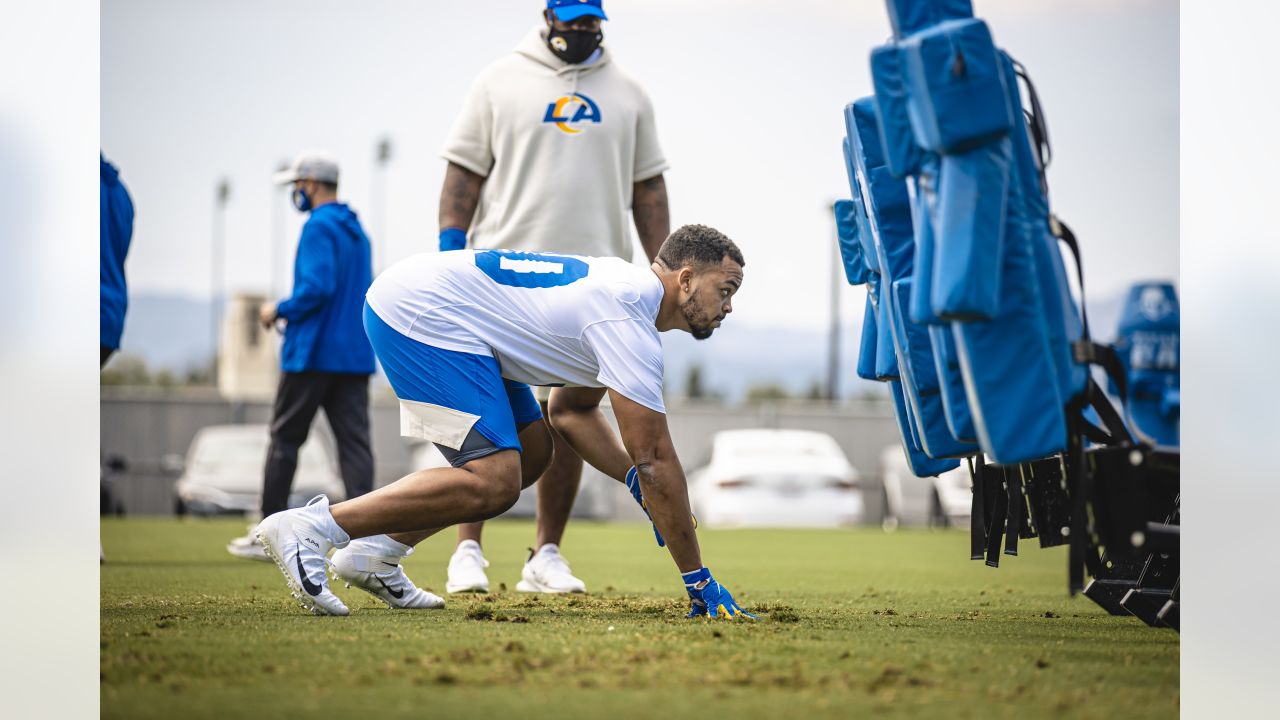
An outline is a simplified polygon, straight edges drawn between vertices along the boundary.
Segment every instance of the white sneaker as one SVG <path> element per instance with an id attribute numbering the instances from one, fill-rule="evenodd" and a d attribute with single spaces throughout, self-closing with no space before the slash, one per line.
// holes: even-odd
<path id="1" fill-rule="evenodd" d="M 256 525 L 250 525 L 246 535 L 232 540 L 227 544 L 226 548 L 229 553 L 238 557 L 266 562 L 271 562 L 271 558 L 266 553 L 256 536 Z"/>
<path id="2" fill-rule="evenodd" d="M 568 562 L 562 556 L 557 545 L 548 543 L 544 545 L 535 552 L 531 548 L 529 557 L 522 570 L 522 579 L 517 585 L 516 589 L 521 592 L 556 593 L 585 593 L 585 583 L 571 574 Z"/>
<path id="3" fill-rule="evenodd" d="M 489 582 L 484 570 L 490 563 L 485 559 L 480 545 L 475 540 L 466 540 L 459 544 L 448 565 L 448 579 L 446 585 L 447 592 L 451 594 L 462 593 L 489 593 Z"/>
<path id="4" fill-rule="evenodd" d="M 443 608 L 445 604 L 442 598 L 418 587 L 408 578 L 401 566 L 402 559 L 412 553 L 412 550 L 384 535 L 354 540 L 345 548 L 334 553 L 331 562 L 334 579 L 345 581 L 348 588 L 354 586 L 376 597 L 392 609 L 430 609 Z"/>
<path id="5" fill-rule="evenodd" d="M 266 553 L 282 572 L 294 598 L 298 600 L 302 607 L 317 615 L 348 615 L 349 611 L 343 602 L 328 589 L 326 572 L 327 554 L 332 547 L 345 547 L 350 539 L 337 525 L 330 512 L 328 499 L 321 495 L 314 498 L 304 507 L 272 514 L 257 526 L 256 536 Z"/>

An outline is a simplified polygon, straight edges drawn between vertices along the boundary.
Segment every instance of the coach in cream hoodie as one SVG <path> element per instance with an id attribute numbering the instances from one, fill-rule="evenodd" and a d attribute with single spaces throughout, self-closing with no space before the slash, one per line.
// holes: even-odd
<path id="1" fill-rule="evenodd" d="M 633 260 L 635 248 L 628 225 L 629 209 L 645 256 L 651 261 L 671 230 L 664 173 L 667 165 L 658 142 L 652 105 L 641 85 L 619 68 L 603 41 L 603 0 L 547 0 L 542 24 L 530 31 L 513 52 L 486 67 L 473 84 L 442 153 L 448 164 L 440 202 L 440 250 L 465 247 L 573 254 Z M 585 583 L 573 575 L 559 548 L 582 475 L 583 461 L 555 434 L 553 460 L 537 482 L 537 551 L 526 560 L 517 591 L 560 593 L 585 591 Z M 458 526 L 458 548 L 449 562 L 447 592 L 488 592 L 487 562 L 480 546 L 482 523 L 469 523 Z M 535 388 L 544 416 L 553 402 L 565 402 L 578 408 L 600 403 L 602 395 L 589 388 Z"/>
<path id="2" fill-rule="evenodd" d="M 665 185 L 660 176 L 668 167 L 658 141 L 652 105 L 646 91 L 614 62 L 608 48 L 602 45 L 583 63 L 569 65 L 547 47 L 548 26 L 532 29 L 512 53 L 487 66 L 473 84 L 443 150 L 444 159 L 482 178 L 479 201 L 468 232 L 469 247 L 632 258 L 633 248 L 627 221 L 634 191 L 660 185 L 663 226 L 650 233 L 637 202 L 636 223 L 646 255 L 651 258 L 667 233 Z M 445 188 L 441 214 L 443 221 L 450 188 Z"/>

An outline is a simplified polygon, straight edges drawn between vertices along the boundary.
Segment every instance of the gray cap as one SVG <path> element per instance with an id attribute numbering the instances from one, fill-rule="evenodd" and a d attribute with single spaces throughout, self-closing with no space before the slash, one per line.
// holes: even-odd
<path id="1" fill-rule="evenodd" d="M 298 180 L 312 180 L 334 184 L 338 184 L 339 170 L 337 162 L 328 152 L 321 150 L 307 150 L 299 154 L 289 168 L 275 174 L 273 178 L 277 184 L 288 184 Z"/>

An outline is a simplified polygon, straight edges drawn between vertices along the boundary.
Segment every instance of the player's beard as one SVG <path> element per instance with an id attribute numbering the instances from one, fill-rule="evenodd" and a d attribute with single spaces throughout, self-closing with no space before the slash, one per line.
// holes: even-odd
<path id="1" fill-rule="evenodd" d="M 714 330 L 713 324 L 717 318 L 711 318 L 704 308 L 693 299 L 695 298 L 691 297 L 679 307 L 690 329 L 691 335 L 697 340 L 704 340 L 710 337 Z"/>

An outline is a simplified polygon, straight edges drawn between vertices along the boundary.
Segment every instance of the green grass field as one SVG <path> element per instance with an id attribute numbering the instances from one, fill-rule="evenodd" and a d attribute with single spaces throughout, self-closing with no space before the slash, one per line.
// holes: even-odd
<path id="1" fill-rule="evenodd" d="M 572 523 L 563 550 L 592 593 L 573 597 L 528 596 L 513 591 L 534 528 L 526 522 L 490 522 L 484 540 L 494 594 L 451 598 L 444 611 L 392 611 L 358 590 L 335 589 L 353 610 L 347 618 L 312 617 L 294 605 L 275 566 L 232 558 L 222 547 L 245 528 L 239 521 L 103 520 L 102 538 L 108 560 L 101 575 L 101 705 L 103 718 L 226 718 L 247 717 L 422 718 L 859 717 L 866 713 L 947 717 L 1172 717 L 1178 712 L 1179 642 L 1173 631 L 1148 629 L 1135 619 L 1109 617 L 1086 599 L 1066 597 L 1065 549 L 1039 550 L 1033 542 L 995 571 L 969 559 L 967 533 L 913 531 L 700 531 L 705 562 L 759 621 L 686 621 L 683 587 L 668 554 L 654 545 L 648 526 Z M 405 565 L 413 580 L 442 594 L 452 532 L 425 542 Z"/>

